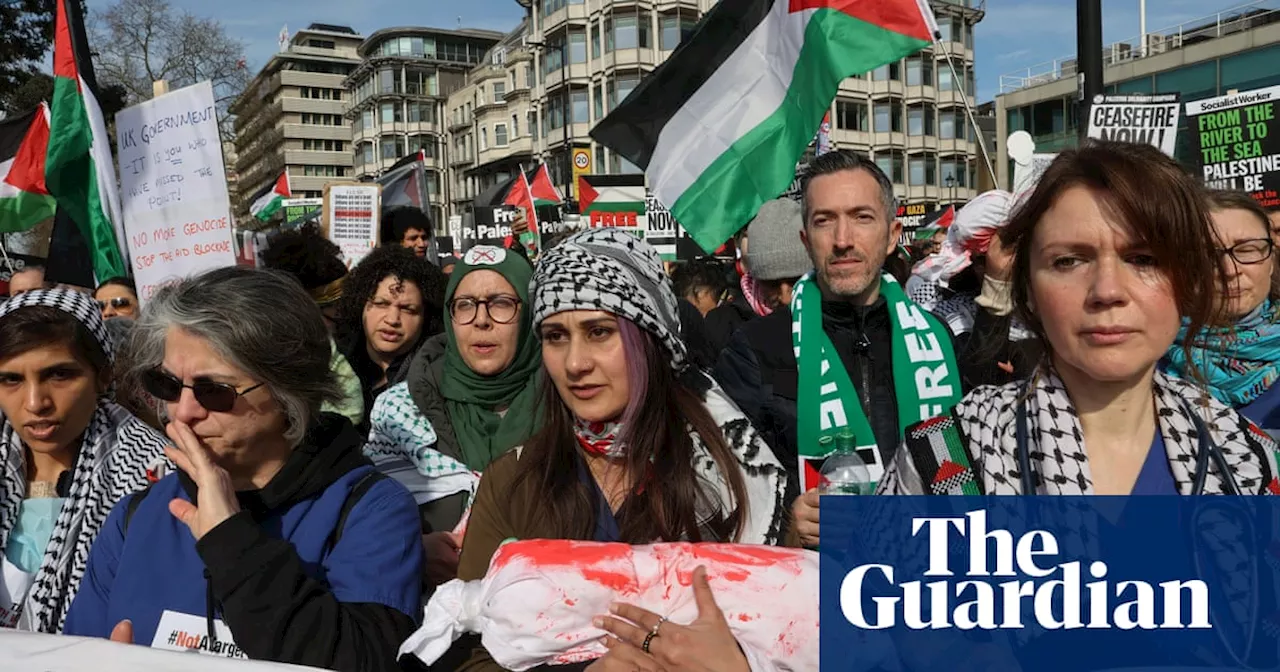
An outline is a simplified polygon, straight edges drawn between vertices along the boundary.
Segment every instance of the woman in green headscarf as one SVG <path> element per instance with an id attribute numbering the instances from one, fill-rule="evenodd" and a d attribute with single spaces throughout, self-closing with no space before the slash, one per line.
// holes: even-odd
<path id="1" fill-rule="evenodd" d="M 528 438 L 537 428 L 540 349 L 533 333 L 527 300 L 532 268 L 523 257 L 501 248 L 482 246 L 472 248 L 456 266 L 445 292 L 445 333 L 427 340 L 411 362 L 406 382 L 392 387 L 378 397 L 372 412 L 372 430 L 365 450 L 383 472 L 402 482 L 414 495 L 421 509 L 424 532 L 451 531 L 463 514 L 478 479 L 474 472 L 482 472 L 491 461 Z"/>

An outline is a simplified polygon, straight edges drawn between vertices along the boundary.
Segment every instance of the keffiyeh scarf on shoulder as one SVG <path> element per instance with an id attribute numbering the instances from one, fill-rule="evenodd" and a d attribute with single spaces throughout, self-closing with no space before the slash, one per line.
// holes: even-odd
<path id="1" fill-rule="evenodd" d="M 977 478 L 982 494 L 1010 495 L 1023 494 L 1017 449 L 1015 416 L 1023 381 L 1000 386 L 982 386 L 965 397 L 950 414 L 910 429 L 906 447 L 900 450 L 878 491 L 883 494 L 960 494 L 960 484 L 946 480 L 925 484 L 909 453 L 913 440 L 931 442 L 946 430 L 958 429 L 973 464 L 969 479 Z M 1164 440 L 1169 466 L 1180 494 L 1193 494 L 1198 437 L 1189 409 L 1196 409 L 1210 434 L 1209 440 L 1219 447 L 1242 494 L 1280 494 L 1276 457 L 1277 445 L 1269 436 L 1231 408 L 1212 398 L 1202 407 L 1195 401 L 1204 396 L 1195 386 L 1157 371 L 1153 383 L 1159 430 Z M 1092 478 L 1079 419 L 1061 380 L 1053 372 L 1042 369 L 1031 377 L 1032 387 L 1027 401 L 1029 448 L 1038 479 L 1036 495 L 1094 495 Z M 1203 494 L 1225 494 L 1231 490 L 1211 459 Z M 951 473 L 950 469 L 939 469 L 938 478 Z"/>
<path id="2" fill-rule="evenodd" d="M 749 420 L 733 403 L 718 385 L 713 384 L 703 395 L 705 407 L 715 424 L 721 428 L 726 444 L 742 469 L 748 509 L 740 543 L 776 545 L 781 543 L 782 524 L 789 512 L 785 502 L 786 472 L 781 463 Z M 703 492 L 718 494 L 718 500 L 704 501 L 705 511 L 698 512 L 699 524 L 714 518 L 723 518 L 725 513 L 741 505 L 734 502 L 728 483 L 702 439 L 690 424 L 688 429 L 693 445 L 695 471 L 704 485 Z"/>
<path id="3" fill-rule="evenodd" d="M 12 602 L 0 605 L 0 626 L 53 633 L 61 632 L 68 609 L 79 588 L 93 542 L 112 508 L 123 496 L 148 487 L 148 469 L 164 463 L 163 450 L 169 440 L 116 404 L 101 398 L 84 433 L 70 478 L 70 486 L 46 547 L 41 565 L 33 576 L 23 573 L 0 575 L 0 595 L 8 595 Z M 0 415 L 0 556 L 6 547 L 18 519 L 27 489 L 26 449 L 10 420 Z M 69 290 L 38 290 L 25 293 L 0 305 L 0 319 L 22 308 L 37 306 L 56 309 L 70 314 L 88 330 L 111 361 L 114 348 L 95 302 L 85 295 Z M 21 581 L 22 585 L 5 585 L 10 581 Z"/>

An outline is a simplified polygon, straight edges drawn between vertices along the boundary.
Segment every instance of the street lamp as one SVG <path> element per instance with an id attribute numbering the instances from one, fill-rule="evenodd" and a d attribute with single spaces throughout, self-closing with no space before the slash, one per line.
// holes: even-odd
<path id="1" fill-rule="evenodd" d="M 945 185 L 949 191 L 950 199 L 949 204 L 955 205 L 955 189 L 957 182 L 954 176 L 950 174 L 946 176 L 944 181 Z"/>

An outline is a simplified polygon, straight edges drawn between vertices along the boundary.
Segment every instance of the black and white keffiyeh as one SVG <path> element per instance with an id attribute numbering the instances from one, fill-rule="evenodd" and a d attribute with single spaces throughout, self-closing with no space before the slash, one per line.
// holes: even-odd
<path id="1" fill-rule="evenodd" d="M 786 502 L 786 471 L 759 433 L 719 386 L 714 384 L 704 394 L 704 403 L 713 420 L 721 429 L 726 443 L 736 458 L 743 471 L 747 508 L 741 543 L 776 545 L 781 543 L 782 525 L 789 512 Z M 718 500 L 703 503 L 711 505 L 699 513 L 700 522 L 713 517 L 722 518 L 724 513 L 737 507 L 728 484 L 713 457 L 696 431 L 690 426 L 688 430 L 693 443 L 695 471 L 704 485 L 703 492 L 719 494 Z"/>
<path id="2" fill-rule="evenodd" d="M 1032 376 L 1029 393 L 1021 381 L 999 386 L 984 386 L 973 390 L 951 412 L 965 439 L 984 493 L 1000 495 L 1021 494 L 1021 474 L 1016 446 L 1015 415 L 1020 394 L 1026 391 L 1030 456 L 1038 476 L 1037 495 L 1093 495 L 1093 483 L 1079 418 L 1063 384 L 1054 372 L 1042 368 Z M 1153 382 L 1158 423 L 1172 473 L 1180 495 L 1193 494 L 1199 435 L 1189 411 L 1198 413 L 1243 494 L 1280 494 L 1275 441 L 1236 411 L 1216 401 L 1191 384 L 1156 371 Z M 926 494 L 930 489 L 916 473 L 905 450 L 901 450 L 878 489 L 881 494 Z M 1230 491 L 1212 460 L 1204 485 L 1203 494 L 1223 494 Z"/>
<path id="3" fill-rule="evenodd" d="M 557 313 L 573 310 L 604 311 L 627 319 L 657 337 L 670 356 L 672 368 L 683 371 L 687 361 L 687 348 L 681 337 L 677 304 L 670 280 L 664 272 L 661 257 L 653 247 L 628 233 L 608 228 L 597 228 L 577 233 L 542 254 L 530 284 L 530 296 L 534 297 L 533 326 L 536 334 L 543 320 Z"/>
<path id="4" fill-rule="evenodd" d="M 162 462 L 166 438 L 119 406 L 101 398 L 84 435 L 71 477 L 71 484 L 53 530 L 41 564 L 24 599 L 19 603 L 18 628 L 54 633 L 62 631 L 68 609 L 79 588 L 93 541 L 113 506 L 124 496 L 148 486 L 147 469 Z M 26 450 L 9 420 L 0 416 L 0 549 L 6 548 L 26 494 Z M 31 306 L 48 306 L 67 312 L 83 323 L 111 359 L 113 348 L 95 303 L 88 297 L 69 290 L 39 290 L 22 294 L 0 306 L 0 320 L 16 310 Z"/>

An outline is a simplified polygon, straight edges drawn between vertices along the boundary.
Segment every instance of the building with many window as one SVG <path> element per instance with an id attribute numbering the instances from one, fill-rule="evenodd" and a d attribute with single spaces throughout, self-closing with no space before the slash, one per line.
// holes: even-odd
<path id="1" fill-rule="evenodd" d="M 526 45 L 529 23 L 527 19 L 488 52 L 484 62 L 467 73 L 465 85 L 450 94 L 445 107 L 449 132 L 448 137 L 449 189 L 452 214 L 460 214 L 467 211 L 475 197 L 490 187 L 505 181 L 523 167 L 527 169 L 534 164 L 534 137 L 537 130 L 532 103 L 532 89 L 537 81 L 533 49 Z"/>
<path id="2" fill-rule="evenodd" d="M 687 37 L 716 0 L 517 0 L 530 12 L 523 23 L 489 51 L 484 63 L 473 69 L 447 102 L 450 214 L 464 213 L 477 193 L 509 177 L 518 166 L 545 160 L 556 185 L 567 194 L 573 195 L 571 157 L 574 149 L 586 149 L 592 161 L 587 172 L 598 174 L 639 173 L 640 169 L 590 138 L 589 130 L 616 106 Z M 893 179 L 900 199 L 929 206 L 972 198 L 977 188 L 978 143 L 964 111 L 962 89 L 972 99 L 974 88 L 973 26 L 985 16 L 982 0 L 932 0 L 945 44 L 862 76 L 845 80 L 832 107 L 832 139 L 836 146 L 870 153 Z"/>
<path id="3" fill-rule="evenodd" d="M 352 176 L 351 130 L 344 117 L 348 103 L 344 83 L 347 77 L 361 63 L 357 51 L 364 38 L 349 27 L 314 24 L 294 35 L 285 49 L 272 57 L 231 107 L 231 113 L 236 115 L 235 170 L 238 180 L 235 210 L 238 220 L 248 219 L 249 198 L 287 170 L 294 195 L 300 197 L 320 197 L 326 182 Z"/>
<path id="4" fill-rule="evenodd" d="M 1105 92 L 1113 94 L 1179 93 L 1184 102 L 1280 84 L 1280 7 L 1272 0 L 1263 0 L 1147 35 L 1145 40 L 1117 43 L 1103 48 Z M 997 147 L 992 153 L 1000 159 L 996 167 L 1001 185 L 1007 188 L 1013 177 L 1005 141 L 1010 133 L 1021 130 L 1030 133 L 1037 144 L 1036 152 L 1051 153 L 1078 145 L 1079 131 L 1075 58 L 1066 58 L 1001 77 L 1001 94 L 996 97 Z M 1194 163 L 1194 137 L 1187 131 L 1184 115 L 1174 156 L 1186 164 Z"/>
<path id="5" fill-rule="evenodd" d="M 975 93 L 974 56 L 974 26 L 985 16 L 984 4 L 967 0 L 933 0 L 932 4 L 942 39 L 932 47 L 867 74 L 846 79 L 841 84 L 831 113 L 832 127 L 831 138 L 837 147 L 868 153 L 893 181 L 896 194 L 902 202 L 932 208 L 940 204 L 965 202 L 977 193 L 979 162 L 977 134 L 969 122 L 964 103 L 966 95 L 971 103 Z"/>
<path id="6" fill-rule="evenodd" d="M 355 178 L 367 179 L 375 178 L 402 157 L 422 150 L 426 156 L 427 184 L 434 221 L 442 221 L 447 196 L 444 191 L 448 161 L 445 150 L 447 141 L 446 100 L 450 94 L 467 86 L 467 73 L 483 62 L 487 54 L 504 35 L 492 31 L 463 29 L 451 30 L 417 27 L 398 27 L 375 31 L 359 46 L 362 61 L 346 80 L 345 85 L 352 102 L 345 118 L 350 125 L 353 141 L 352 154 Z"/>

